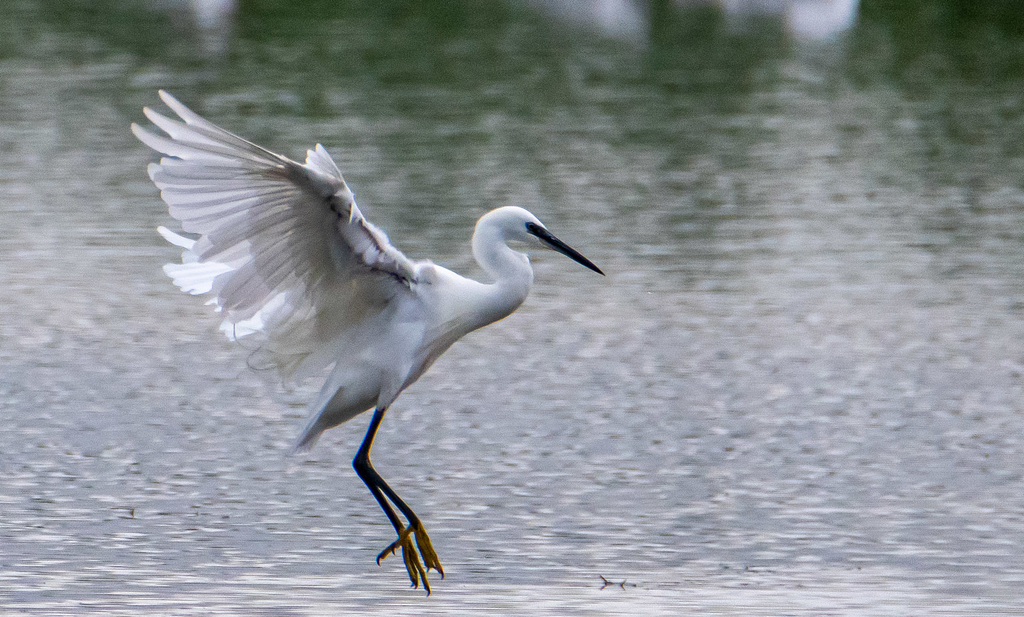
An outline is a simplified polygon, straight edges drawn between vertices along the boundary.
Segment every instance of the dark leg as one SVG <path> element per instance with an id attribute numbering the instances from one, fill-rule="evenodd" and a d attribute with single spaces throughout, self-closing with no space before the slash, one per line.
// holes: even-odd
<path id="1" fill-rule="evenodd" d="M 386 411 L 384 408 L 377 408 L 371 420 L 368 430 L 353 462 L 354 470 L 364 482 L 392 524 L 398 534 L 398 539 L 382 551 L 377 558 L 378 565 L 381 559 L 401 547 L 406 568 L 413 586 L 417 587 L 421 579 L 429 595 L 430 589 L 425 570 L 435 569 L 444 577 L 441 565 L 420 520 L 413 511 L 382 478 L 371 465 L 369 456 L 373 440 Z M 392 507 L 392 503 L 405 515 L 409 522 L 409 527 L 404 526 Z M 414 548 L 409 535 L 415 536 L 416 548 Z M 424 558 L 421 564 L 420 555 Z"/>
<path id="2" fill-rule="evenodd" d="M 404 529 L 404 525 L 394 511 L 390 504 L 384 497 L 379 487 L 383 480 L 372 467 L 369 458 L 369 454 L 373 440 L 385 413 L 386 409 L 376 409 L 367 432 L 353 462 L 353 466 L 357 474 L 371 492 L 392 524 L 396 531 L 400 532 Z"/>

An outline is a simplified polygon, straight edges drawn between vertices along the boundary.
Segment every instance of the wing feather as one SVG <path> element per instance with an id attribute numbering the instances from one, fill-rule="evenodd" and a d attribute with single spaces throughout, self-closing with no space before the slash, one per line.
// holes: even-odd
<path id="1" fill-rule="evenodd" d="M 327 338 L 339 336 L 371 307 L 387 302 L 398 293 L 409 293 L 417 279 L 417 265 L 390 244 L 385 234 L 365 219 L 335 162 L 320 144 L 309 150 L 304 164 L 273 153 L 207 121 L 162 90 L 159 97 L 178 116 L 177 120 L 145 107 L 144 114 L 163 134 L 132 124 L 132 131 L 142 142 L 165 156 L 149 166 L 148 173 L 183 230 L 200 236 L 195 241 L 160 227 L 161 236 L 183 249 L 182 263 L 165 265 L 165 271 L 183 291 L 196 294 L 209 293 L 226 320 L 221 328 L 231 337 L 263 332 L 267 353 L 287 379 L 315 354 L 322 365 L 331 361 L 313 353 Z"/>

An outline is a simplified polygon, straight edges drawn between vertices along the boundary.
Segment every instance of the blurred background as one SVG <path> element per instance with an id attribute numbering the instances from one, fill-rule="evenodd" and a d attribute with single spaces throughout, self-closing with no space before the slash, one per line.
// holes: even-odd
<path id="1" fill-rule="evenodd" d="M 6 614 L 340 614 L 386 609 L 390 614 L 673 615 L 693 613 L 821 615 L 1016 614 L 1024 598 L 1024 323 L 1024 11 L 1012 0 L 685 0 L 422 0 L 6 0 L 0 19 L 0 603 Z M 269 386 L 245 366 L 248 350 L 225 341 L 205 300 L 178 293 L 159 268 L 180 256 L 154 230 L 173 223 L 144 169 L 154 156 L 127 129 L 147 105 L 158 108 L 161 87 L 216 123 L 294 159 L 321 142 L 338 162 L 364 211 L 406 253 L 479 277 L 468 243 L 477 216 L 498 205 L 524 205 L 609 274 L 603 279 L 555 255 L 535 255 L 537 285 L 522 310 L 454 346 L 392 409 L 374 447 L 376 467 L 424 518 L 447 574 L 428 601 L 410 589 L 399 559 L 372 562 L 393 531 L 349 465 L 369 419 L 362 417 L 328 433 L 308 456 L 287 457 L 315 383 L 288 393 Z"/>

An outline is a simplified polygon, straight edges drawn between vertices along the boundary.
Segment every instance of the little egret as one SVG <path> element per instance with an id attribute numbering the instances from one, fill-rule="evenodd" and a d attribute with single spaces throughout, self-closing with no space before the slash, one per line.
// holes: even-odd
<path id="1" fill-rule="evenodd" d="M 388 407 L 454 342 L 470 332 L 508 316 L 524 302 L 534 279 L 528 256 L 509 247 L 510 241 L 554 249 L 599 274 L 604 273 L 585 257 L 550 233 L 533 214 L 519 207 L 500 207 L 479 218 L 472 239 L 472 255 L 494 282 L 487 285 L 464 277 L 429 261 L 412 261 L 390 244 L 385 234 L 364 218 L 336 164 L 320 144 L 309 150 L 304 164 L 269 151 L 210 123 L 162 90 L 160 97 L 182 122 L 144 107 L 144 115 L 167 136 L 131 124 L 132 131 L 143 143 L 165 156 L 147 170 L 183 231 L 199 236 L 193 239 L 159 227 L 162 237 L 183 249 L 182 264 L 167 264 L 163 269 L 185 293 L 213 295 L 211 302 L 226 317 L 221 328 L 232 339 L 253 335 L 261 341 L 258 351 L 287 381 L 315 374 L 328 374 L 320 393 L 310 404 L 311 418 L 294 449 L 309 449 L 322 432 L 373 408 L 373 417 L 352 464 L 395 529 L 398 538 L 379 554 L 376 562 L 400 549 L 413 587 L 422 582 L 429 595 L 428 570 L 433 569 L 443 576 L 442 566 L 420 519 L 369 463 L 371 444 Z"/>

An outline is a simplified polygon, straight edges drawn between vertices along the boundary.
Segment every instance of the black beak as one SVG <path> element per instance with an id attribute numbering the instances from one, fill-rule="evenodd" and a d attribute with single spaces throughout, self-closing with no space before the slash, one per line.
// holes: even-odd
<path id="1" fill-rule="evenodd" d="M 543 227 L 532 223 L 526 223 L 527 232 L 537 237 L 550 248 L 572 259 L 578 263 L 603 276 L 604 274 L 597 266 L 577 251 L 560 240 Z"/>

